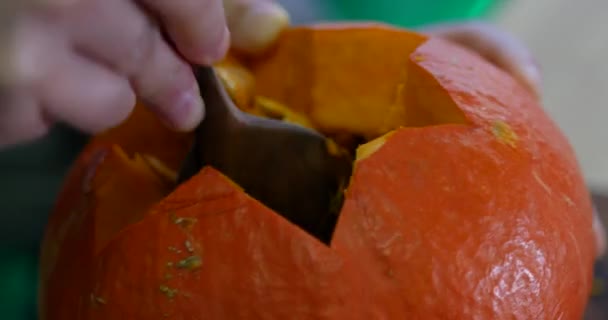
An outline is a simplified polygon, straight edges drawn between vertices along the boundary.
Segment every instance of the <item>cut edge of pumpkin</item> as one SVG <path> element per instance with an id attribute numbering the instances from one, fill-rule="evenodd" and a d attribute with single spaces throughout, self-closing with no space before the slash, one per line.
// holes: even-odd
<path id="1" fill-rule="evenodd" d="M 347 192 L 358 165 L 362 161 L 370 157 L 384 146 L 387 141 L 395 132 L 414 127 L 438 126 L 452 124 L 470 124 L 465 114 L 439 82 L 421 63 L 425 59 L 419 55 L 416 48 L 407 58 L 407 71 L 408 75 L 405 83 L 397 84 L 398 96 L 394 103 L 399 103 L 406 114 L 405 122 L 396 127 L 387 126 L 384 133 L 358 144 L 349 151 L 353 153 L 354 171 L 344 187 L 344 199 L 348 198 Z M 268 116 L 268 114 L 277 113 L 277 118 L 319 130 L 312 125 L 312 121 L 300 113 L 267 97 L 254 95 L 254 79 L 250 77 L 249 70 L 245 69 L 245 78 L 241 79 L 238 75 L 242 75 L 244 66 L 232 57 L 228 57 L 224 62 L 217 64 L 215 68 L 235 103 L 240 106 L 249 105 L 255 108 L 251 110 L 244 110 L 254 114 L 263 112 L 257 116 Z M 154 173 L 155 177 L 174 182 L 175 172 L 169 168 L 161 161 L 150 155 L 127 154 L 122 150 L 121 160 L 125 166 L 133 165 L 133 168 L 145 166 L 146 170 Z M 328 138 L 328 147 L 334 154 L 344 151 L 340 143 Z M 358 29 L 367 26 L 393 32 L 396 28 L 375 24 L 357 24 Z M 247 193 L 229 178 L 225 177 L 229 182 L 255 201 L 259 202 L 274 213 L 282 217 L 280 213 L 274 211 Z M 335 25 L 331 24 L 323 27 L 316 26 L 307 28 L 314 30 L 320 30 L 324 28 L 343 29 L 353 25 Z M 326 245 L 331 246 L 331 239 L 327 244 L 312 233 L 296 224 L 296 226 Z M 338 210 L 339 214 L 333 227 L 334 232 L 342 210 Z M 419 44 L 417 48 L 421 47 L 428 39 Z M 139 220 L 147 218 L 144 211 L 143 215 Z M 171 194 L 174 190 L 164 194 L 165 197 Z M 206 168 L 202 168 L 197 175 L 202 173 Z M 163 196 L 157 199 L 162 200 Z"/>
<path id="2" fill-rule="evenodd" d="M 441 85 L 437 78 L 420 64 L 425 59 L 415 51 L 409 57 L 409 66 L 408 71 L 410 75 L 405 89 L 407 102 L 405 102 L 404 109 L 407 115 L 406 122 L 395 128 L 390 129 L 385 133 L 375 138 L 369 140 L 357 146 L 355 154 L 355 164 L 367 158 L 380 149 L 390 137 L 396 132 L 410 128 L 425 127 L 433 127 L 445 125 L 457 125 L 472 126 L 472 124 L 453 98 L 450 95 Z M 430 95 L 428 91 L 433 91 Z"/>
<path id="3" fill-rule="evenodd" d="M 467 116 L 433 74 L 424 67 L 423 63 L 426 59 L 421 49 L 432 38 L 404 29 L 380 23 L 359 22 L 361 23 L 333 23 L 298 26 L 288 30 L 264 58 L 272 61 L 262 60 L 262 77 L 269 72 L 265 69 L 273 70 L 284 64 L 285 55 L 293 51 L 293 47 L 301 46 L 301 42 L 308 43 L 312 46 L 327 42 L 333 32 L 349 31 L 362 32 L 364 40 L 376 31 L 379 35 L 389 35 L 396 32 L 402 34 L 402 42 L 416 44 L 414 49 L 410 48 L 401 72 L 408 74 L 396 83 L 391 98 L 382 98 L 388 113 L 382 116 L 383 120 L 377 123 L 376 134 L 364 136 L 357 135 L 356 128 L 344 128 L 336 133 L 335 128 L 327 130 L 326 126 L 317 122 L 318 110 L 312 108 L 306 112 L 288 104 L 283 103 L 279 97 L 268 96 L 258 91 L 256 74 L 261 71 L 254 62 L 231 55 L 215 66 L 233 101 L 244 111 L 257 116 L 267 117 L 296 124 L 313 129 L 327 136 L 330 149 L 335 151 L 339 149 L 351 153 L 354 163 L 364 159 L 380 148 L 384 141 L 395 131 L 403 128 L 441 125 L 446 124 L 471 124 Z M 297 56 L 300 60 L 315 59 L 303 54 Z M 360 34 L 354 33 L 355 44 L 361 41 Z M 318 50 L 326 51 L 328 49 L 312 49 L 310 55 L 318 54 Z M 297 59 L 295 65 L 307 64 Z M 310 40 L 316 37 L 326 40 Z M 293 39 L 289 39 L 289 33 L 293 35 Z M 359 119 L 358 124 L 366 121 Z M 394 118 L 401 118 L 396 123 Z M 277 58 L 279 62 L 271 62 Z"/>
<path id="4" fill-rule="evenodd" d="M 91 212 L 94 223 L 93 227 L 94 237 L 94 252 L 97 253 L 104 248 L 110 240 L 130 225 L 145 219 L 147 211 L 171 192 L 173 182 L 170 169 L 166 168 L 160 161 L 149 155 L 142 155 L 138 154 L 130 155 L 118 145 L 113 145 L 108 151 L 103 160 L 95 168 L 90 180 L 90 192 L 95 199 L 103 199 L 103 201 L 95 201 Z M 132 192 L 137 192 L 137 197 L 132 196 Z"/>
<path id="5" fill-rule="evenodd" d="M 155 210 L 164 200 L 171 197 L 175 193 L 180 192 L 180 188 L 187 186 L 190 181 L 186 181 L 175 189 L 176 172 L 168 167 L 159 159 L 149 154 L 130 153 L 119 145 L 113 144 L 106 148 L 103 159 L 96 163 L 90 162 L 90 176 L 87 180 L 87 193 L 92 194 L 95 199 L 104 199 L 104 201 L 96 201 L 90 212 L 94 222 L 92 226 L 94 234 L 93 252 L 96 256 L 102 251 L 116 238 L 132 229 L 137 227 L 149 219 L 154 219 L 157 214 L 162 213 Z M 226 183 L 236 191 L 241 192 L 248 198 L 258 203 L 288 222 L 292 223 L 247 193 L 234 181 L 216 169 L 210 166 L 204 166 L 195 176 L 204 175 L 207 171 L 212 170 L 223 177 Z M 119 201 L 120 206 L 113 206 L 118 201 L 109 201 L 109 199 L 121 199 L 129 199 L 129 201 Z M 131 192 L 137 192 L 139 197 L 131 197 Z M 170 212 L 163 212 L 163 216 L 171 217 Z M 316 239 L 313 235 L 304 230 L 307 234 Z M 128 204 L 129 208 L 125 209 L 124 204 Z M 102 202 L 105 206 L 97 206 Z"/>

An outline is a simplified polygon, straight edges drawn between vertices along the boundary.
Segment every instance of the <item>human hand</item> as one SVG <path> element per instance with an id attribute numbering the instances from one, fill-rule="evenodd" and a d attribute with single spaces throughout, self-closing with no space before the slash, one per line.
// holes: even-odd
<path id="1" fill-rule="evenodd" d="M 136 97 L 142 100 L 167 123 L 178 130 L 189 130 L 196 126 L 205 114 L 190 64 L 208 65 L 222 58 L 230 45 L 243 50 L 258 50 L 266 47 L 289 22 L 287 12 L 270 0 L 3 0 L 0 6 L 0 44 L 0 147 L 27 141 L 44 135 L 55 122 L 63 122 L 88 133 L 96 133 L 121 123 L 129 114 L 134 106 Z"/>

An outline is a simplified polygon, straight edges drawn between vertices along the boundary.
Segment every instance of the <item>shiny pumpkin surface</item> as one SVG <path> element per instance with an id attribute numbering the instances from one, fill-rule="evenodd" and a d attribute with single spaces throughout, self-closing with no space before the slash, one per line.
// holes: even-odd
<path id="1" fill-rule="evenodd" d="M 258 202 L 215 169 L 208 167 L 173 191 L 173 179 L 190 141 L 189 135 L 169 132 L 140 105 L 126 123 L 92 140 L 72 168 L 49 224 L 42 252 L 41 316 L 47 320 L 64 319 L 581 319 L 591 286 L 594 245 L 590 199 L 571 146 L 534 98 L 512 78 L 472 53 L 441 40 L 379 24 L 303 26 L 286 30 L 275 47 L 261 57 L 233 56 L 217 66 L 236 103 L 243 109 L 268 116 L 269 109 L 294 121 L 315 127 L 339 142 L 362 136 L 366 143 L 358 147 L 356 165 L 331 245 L 327 246 Z"/>

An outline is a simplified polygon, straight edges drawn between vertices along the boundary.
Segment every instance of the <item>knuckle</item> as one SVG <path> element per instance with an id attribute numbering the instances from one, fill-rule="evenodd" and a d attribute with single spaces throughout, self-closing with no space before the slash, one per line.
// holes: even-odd
<path id="1" fill-rule="evenodd" d="M 166 104 L 167 100 L 171 101 L 173 97 L 177 96 L 183 92 L 191 89 L 195 83 L 191 69 L 186 64 L 175 61 L 174 63 L 163 66 L 159 66 L 155 69 L 148 69 L 146 73 L 142 73 L 139 77 L 136 85 L 140 95 L 145 99 L 155 104 Z"/>
<path id="2" fill-rule="evenodd" d="M 194 34 L 198 34 L 211 24 L 221 23 L 225 19 L 224 8 L 220 0 L 182 0 L 180 3 L 180 9 L 175 10 L 173 19 L 175 20 L 173 24 L 184 26 L 182 30 L 192 29 Z M 195 41 L 198 39 L 191 39 Z"/>
<path id="3" fill-rule="evenodd" d="M 0 47 L 0 84 L 7 85 L 18 85 L 27 82 L 34 70 L 30 68 L 32 60 L 32 50 L 29 50 L 31 46 L 29 39 L 16 29 L 12 28 L 0 36 L 0 40 L 4 45 Z"/>
<path id="4" fill-rule="evenodd" d="M 5 96 L 0 99 L 2 106 L 0 109 L 0 147 L 4 147 L 37 139 L 46 135 L 52 127 L 53 123 L 46 113 L 36 105 L 33 99 L 17 98 L 12 99 Z"/>
<path id="5" fill-rule="evenodd" d="M 200 13 L 204 12 L 215 13 L 211 11 L 215 9 L 216 8 L 221 8 L 224 6 L 219 4 L 217 0 L 208 0 L 198 1 L 186 0 L 191 3 L 194 8 L 198 10 L 199 11 L 195 13 Z"/>
<path id="6" fill-rule="evenodd" d="M 120 124 L 128 118 L 135 104 L 135 97 L 133 93 L 130 89 L 125 88 L 125 89 L 116 91 L 112 94 L 107 96 L 105 100 L 96 108 L 100 113 L 96 121 L 86 124 L 88 131 L 95 133 L 101 132 Z"/>
<path id="7" fill-rule="evenodd" d="M 159 41 L 158 31 L 151 22 L 145 22 L 132 29 L 132 34 L 123 49 L 124 51 L 123 58 L 121 62 L 119 68 L 128 75 L 132 75 L 142 68 L 145 68 L 154 53 L 157 41 Z"/>
<path id="8" fill-rule="evenodd" d="M 65 45 L 62 38 L 58 35 L 56 31 L 44 21 L 39 21 L 34 19 L 30 16 L 22 16 L 18 22 L 7 24 L 6 28 L 0 27 L 0 60 L 0 85 L 25 86 L 38 81 L 43 77 L 49 66 L 49 62 L 57 58 L 61 53 L 60 48 Z"/>

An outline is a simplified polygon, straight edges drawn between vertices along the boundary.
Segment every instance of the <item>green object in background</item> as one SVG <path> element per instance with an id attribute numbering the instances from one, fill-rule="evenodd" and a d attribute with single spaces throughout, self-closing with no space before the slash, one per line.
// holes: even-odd
<path id="1" fill-rule="evenodd" d="M 442 23 L 461 20 L 480 18 L 489 14 L 500 3 L 505 0 L 413 0 L 409 1 L 399 0 L 334 0 L 327 1 L 326 5 L 330 19 L 345 20 L 370 20 L 379 21 L 403 27 L 417 27 L 428 24 L 435 23 Z"/>
<path id="2" fill-rule="evenodd" d="M 29 252 L 23 252 L 14 250 L 0 250 L 0 256 L 2 259 L 0 262 L 0 319 L 11 320 L 35 320 L 37 316 L 36 304 L 37 286 L 37 257 Z"/>

